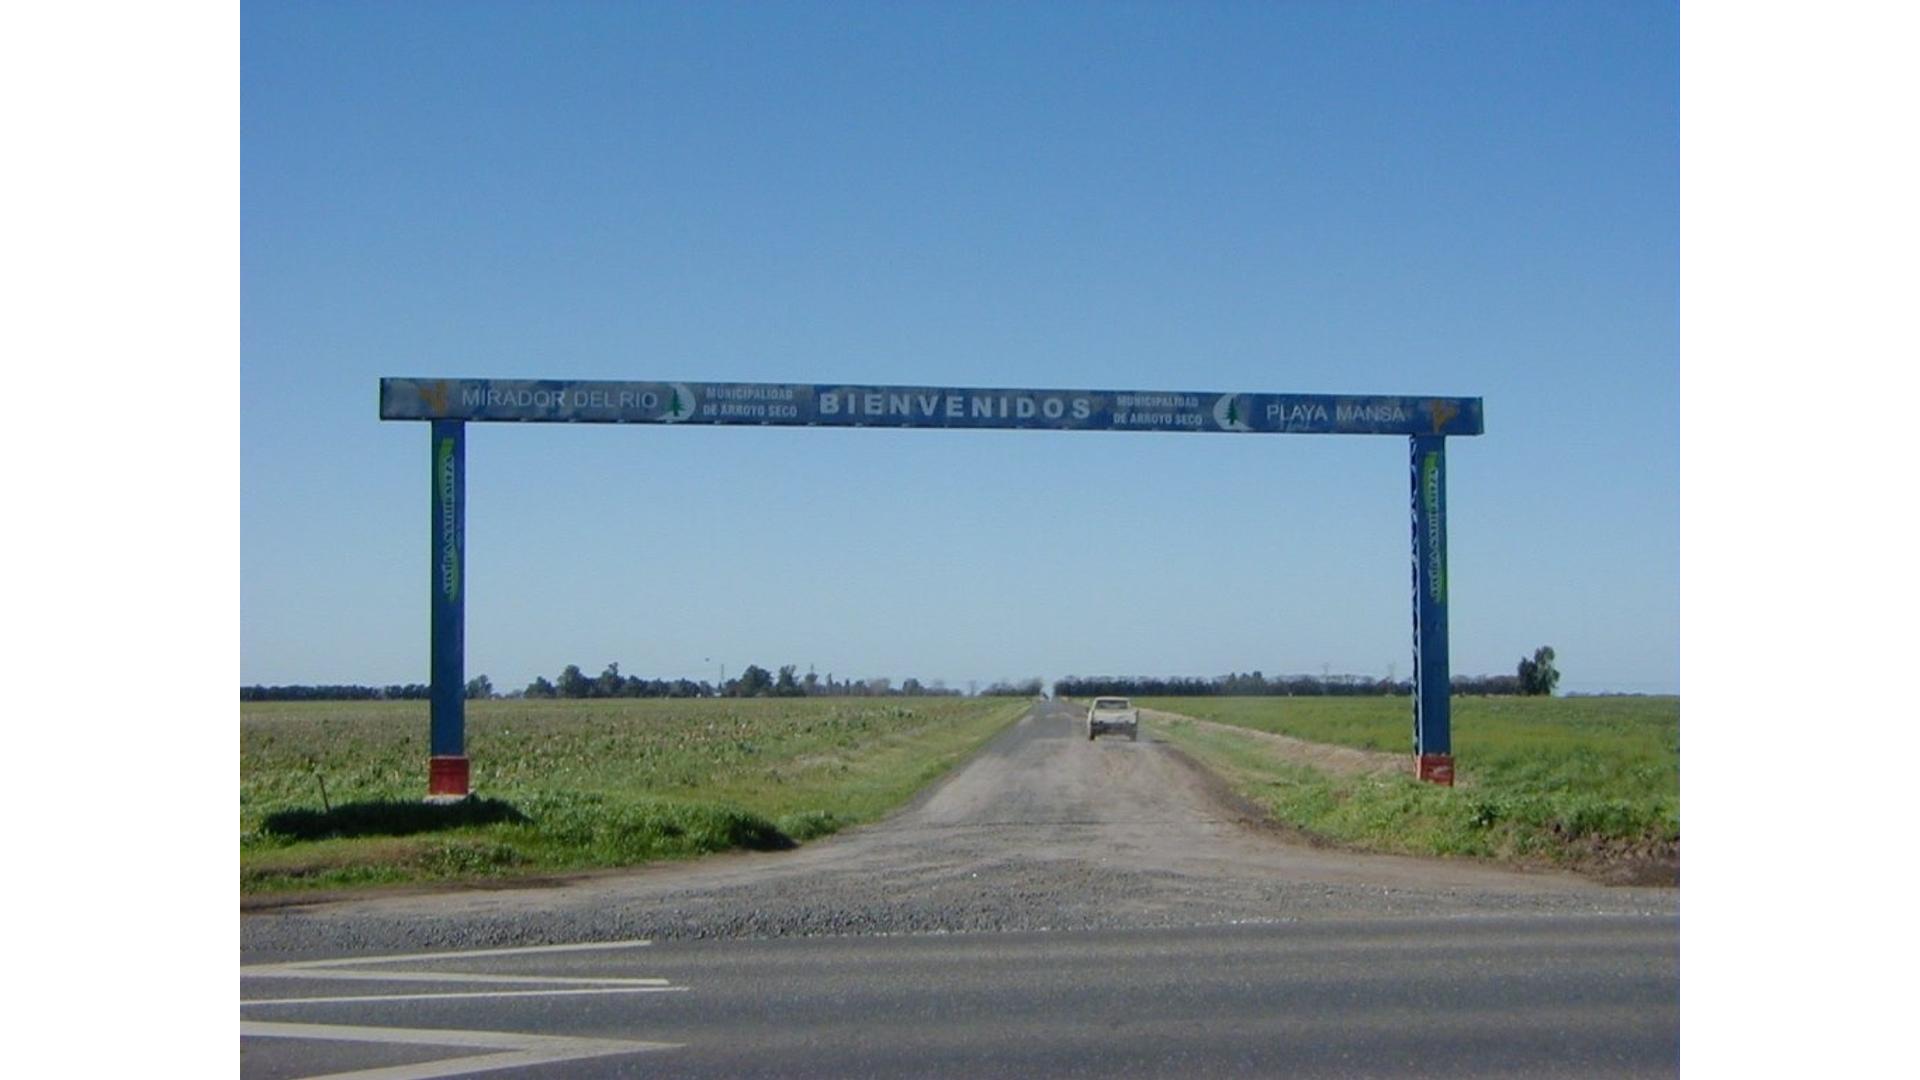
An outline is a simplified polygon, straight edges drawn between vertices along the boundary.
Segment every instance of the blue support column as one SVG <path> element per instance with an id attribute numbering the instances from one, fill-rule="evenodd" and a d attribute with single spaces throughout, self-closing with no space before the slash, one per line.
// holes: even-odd
<path id="1" fill-rule="evenodd" d="M 432 461 L 431 656 L 429 798 L 462 798 L 469 794 L 469 769 L 464 744 L 464 573 L 465 477 L 464 422 L 435 420 L 431 425 Z"/>
<path id="2" fill-rule="evenodd" d="M 1448 640 L 1448 592 L 1446 530 L 1445 437 L 1417 435 L 1411 436 L 1412 538 L 1414 605 L 1414 748 L 1417 774 L 1421 780 L 1452 786 L 1453 776 L 1450 730 L 1450 670 Z"/>

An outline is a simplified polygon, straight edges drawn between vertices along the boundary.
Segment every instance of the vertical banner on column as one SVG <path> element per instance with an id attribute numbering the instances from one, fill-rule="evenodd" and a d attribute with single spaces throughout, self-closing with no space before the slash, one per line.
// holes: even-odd
<path id="1" fill-rule="evenodd" d="M 1454 782 L 1450 735 L 1450 670 L 1448 640 L 1448 586 L 1446 538 L 1446 492 L 1445 437 L 1441 436 L 1412 436 L 1411 443 L 1415 677 L 1414 682 L 1414 737 L 1417 773 L 1421 779 L 1450 786 Z"/>
<path id="2" fill-rule="evenodd" d="M 464 524 L 464 426 L 463 421 L 436 421 L 432 422 L 432 530 L 430 738 L 429 797 L 463 797 L 469 792 L 468 762 L 464 750 Z"/>

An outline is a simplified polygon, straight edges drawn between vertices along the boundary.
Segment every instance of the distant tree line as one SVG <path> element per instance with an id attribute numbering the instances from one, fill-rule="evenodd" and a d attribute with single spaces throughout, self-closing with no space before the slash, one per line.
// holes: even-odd
<path id="1" fill-rule="evenodd" d="M 368 700 L 401 700 L 424 699 L 429 697 L 429 686 L 425 684 L 390 685 L 382 687 L 342 684 L 325 685 L 243 686 L 240 690 L 241 701 Z"/>
<path id="2" fill-rule="evenodd" d="M 909 677 L 896 689 L 889 678 L 872 678 L 856 681 L 838 681 L 831 673 L 823 679 L 812 671 L 800 676 L 795 665 L 783 665 L 775 673 L 752 663 L 737 677 L 715 685 L 705 681 L 649 679 L 621 675 L 617 663 L 609 664 L 597 678 L 588 678 L 577 665 L 568 665 L 554 682 L 540 676 L 516 696 L 531 698 L 687 697 L 912 696 L 957 696 L 960 691 L 947 689 L 937 683 L 931 686 Z"/>
<path id="3" fill-rule="evenodd" d="M 775 673 L 751 664 L 737 677 L 718 684 L 684 679 L 651 679 L 621 674 L 618 663 L 611 663 L 596 677 L 587 677 L 578 665 L 568 664 L 553 681 L 541 675 L 523 689 L 499 693 L 484 673 L 467 682 L 464 695 L 467 699 L 514 698 L 554 699 L 857 696 L 960 696 L 961 692 L 936 681 L 930 685 L 909 677 L 896 686 L 890 678 L 838 681 L 831 673 L 823 679 L 814 673 L 798 674 L 796 665 L 784 665 Z M 431 690 L 425 683 L 383 687 L 331 684 L 326 685 L 242 686 L 241 701 L 398 700 L 428 699 Z M 1026 694 L 1038 695 L 1041 681 L 1035 678 Z"/>
<path id="4" fill-rule="evenodd" d="M 577 665 L 567 665 L 553 682 L 543 676 L 537 677 L 525 688 L 508 696 L 540 699 L 565 698 L 686 698 L 715 696 L 711 684 L 684 679 L 651 679 L 621 674 L 618 663 L 611 663 L 596 677 L 587 677 Z M 469 682 L 467 697 L 474 698 L 495 696 L 488 685 L 486 694 L 476 692 L 483 689 Z"/>
<path id="5" fill-rule="evenodd" d="M 1411 696 L 1413 681 L 1345 675 L 1292 675 L 1266 676 L 1259 671 L 1210 677 L 1072 676 L 1055 681 L 1052 691 L 1056 697 L 1131 696 Z M 1450 681 L 1451 693 L 1462 695 L 1550 695 L 1560 676 L 1553 666 L 1554 650 L 1544 645 L 1530 658 L 1521 659 L 1516 675 L 1453 676 Z"/>
<path id="6" fill-rule="evenodd" d="M 1411 682 L 1340 675 L 1330 676 L 1295 675 L 1269 677 L 1258 671 L 1209 677 L 1097 676 L 1092 677 L 1070 676 L 1053 682 L 1055 697 L 1089 697 L 1103 695 L 1138 697 L 1159 696 L 1352 696 L 1411 695 Z"/>
<path id="7" fill-rule="evenodd" d="M 780 667 L 776 673 L 751 664 L 737 677 L 717 684 L 685 679 L 650 679 L 621 674 L 618 663 L 611 663 L 596 677 L 588 677 L 577 665 L 568 664 L 553 681 L 538 676 L 525 689 L 499 694 L 484 673 L 466 684 L 466 698 L 660 698 L 865 696 L 959 696 L 961 691 L 907 677 L 897 688 L 888 677 L 840 681 L 830 673 L 823 679 L 812 672 L 798 675 L 794 664 Z M 1210 677 L 1070 676 L 1052 683 L 1055 697 L 1130 696 L 1409 696 L 1413 690 L 1412 681 L 1345 675 L 1266 675 L 1259 671 Z M 1520 661 L 1515 675 L 1452 676 L 1452 693 L 1464 695 L 1551 695 L 1559 679 L 1553 648 L 1544 646 Z M 429 686 L 419 683 L 383 686 L 335 685 L 242 686 L 241 701 L 374 700 L 413 700 L 429 698 Z M 1021 681 L 999 680 L 981 691 L 982 696 L 1037 697 L 1043 693 L 1043 680 L 1036 678 Z"/>

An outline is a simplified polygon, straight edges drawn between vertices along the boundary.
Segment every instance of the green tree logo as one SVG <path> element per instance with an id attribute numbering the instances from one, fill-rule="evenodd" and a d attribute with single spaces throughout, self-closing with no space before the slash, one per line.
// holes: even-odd
<path id="1" fill-rule="evenodd" d="M 670 423 L 675 423 L 691 419 L 697 410 L 697 399 L 690 387 L 685 384 L 669 384 L 669 396 L 659 420 Z"/>
<path id="2" fill-rule="evenodd" d="M 1251 430 L 1248 424 L 1245 411 L 1240 408 L 1239 395 L 1225 395 L 1216 401 L 1212 411 L 1219 428 L 1226 431 L 1246 431 Z"/>

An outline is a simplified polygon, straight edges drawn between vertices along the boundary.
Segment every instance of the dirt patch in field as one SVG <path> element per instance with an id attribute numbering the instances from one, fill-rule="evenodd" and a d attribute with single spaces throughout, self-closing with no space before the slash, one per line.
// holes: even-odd
<path id="1" fill-rule="evenodd" d="M 1176 720 L 1192 724 L 1199 728 L 1245 736 L 1260 741 L 1286 760 L 1341 775 L 1411 774 L 1412 768 L 1411 755 L 1364 750 L 1308 741 L 1289 736 L 1215 722 L 1180 714 L 1141 708 L 1141 714 L 1163 722 Z"/>
<path id="2" fill-rule="evenodd" d="M 1622 841 L 1588 837 L 1570 843 L 1572 868 L 1605 884 L 1635 886 L 1678 886 L 1680 881 L 1680 846 L 1678 841 Z"/>

